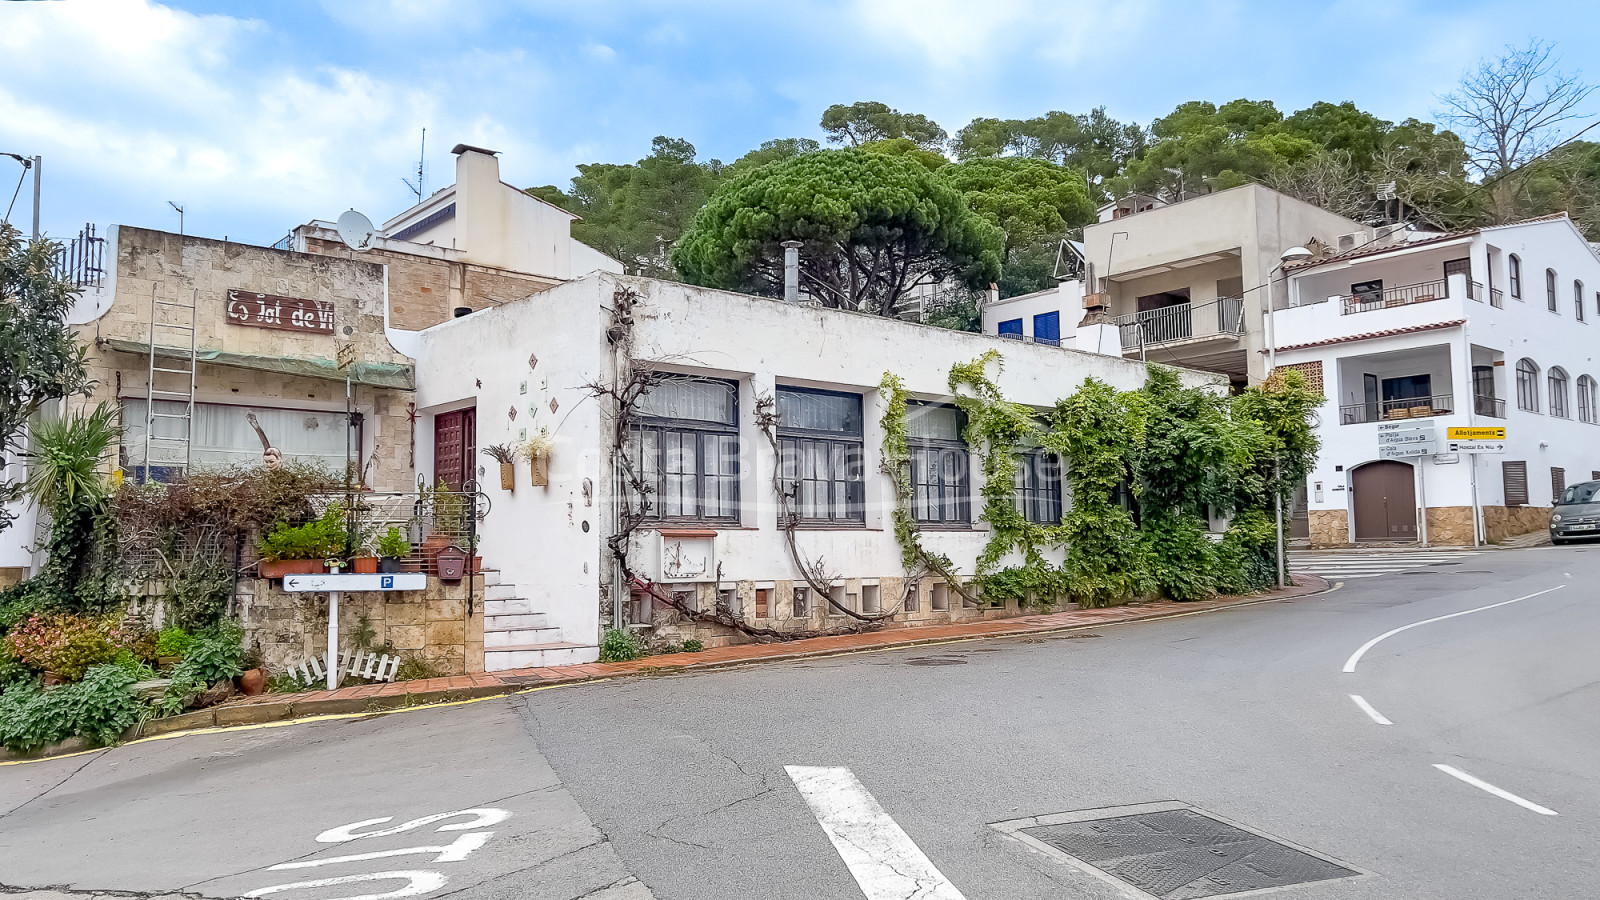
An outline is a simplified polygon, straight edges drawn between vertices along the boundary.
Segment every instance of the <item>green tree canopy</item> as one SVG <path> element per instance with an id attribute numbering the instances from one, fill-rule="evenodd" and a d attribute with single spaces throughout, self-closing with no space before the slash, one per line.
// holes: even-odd
<path id="1" fill-rule="evenodd" d="M 692 284 L 780 296 L 783 284 L 783 240 L 801 240 L 801 287 L 825 305 L 887 315 L 915 286 L 955 279 L 977 288 L 998 278 L 1004 237 L 999 228 L 972 212 L 962 194 L 946 180 L 910 158 L 848 148 L 807 154 L 752 171 L 719 187 L 674 250 L 673 262 Z"/>
<path id="2" fill-rule="evenodd" d="M 54 274 L 51 263 L 58 245 L 43 240 L 24 243 L 19 232 L 8 224 L 0 223 L 0 458 L 22 450 L 21 441 L 29 419 L 53 401 L 87 392 L 92 384 L 85 365 L 85 347 L 78 342 L 65 320 L 77 297 L 78 288 Z M 12 501 L 21 496 L 21 485 L 0 480 L 0 501 Z M 10 518 L 0 506 L 0 531 L 12 524 Z"/>
<path id="3" fill-rule="evenodd" d="M 635 164 L 582 164 L 567 193 L 553 186 L 529 188 L 527 193 L 558 205 L 583 217 L 572 225 L 571 236 L 621 261 L 630 274 L 673 278 L 669 251 L 722 177 L 722 165 L 716 160 L 703 164 L 696 162 L 696 148 L 686 140 L 657 136 L 652 143 L 652 153 Z"/>
<path id="4" fill-rule="evenodd" d="M 1095 204 L 1090 200 L 1084 174 L 1039 158 L 1002 157 L 972 159 L 940 169 L 940 174 L 964 194 L 970 208 L 1004 233 L 1002 272 L 998 284 L 1002 296 L 1016 296 L 1050 287 L 1056 247 L 1068 234 L 1095 219 Z"/>
<path id="5" fill-rule="evenodd" d="M 820 125 L 830 141 L 858 146 L 865 143 L 898 138 L 905 138 L 926 149 L 937 149 L 943 146 L 948 136 L 945 130 L 923 115 L 898 111 L 876 101 L 863 101 L 848 105 L 836 104 L 827 108 L 822 115 Z"/>
<path id="6" fill-rule="evenodd" d="M 1318 101 L 1307 108 L 1296 112 L 1283 121 L 1283 130 L 1289 134 L 1307 139 L 1329 151 L 1343 151 L 1349 155 L 1354 165 L 1363 170 L 1370 169 L 1379 150 L 1385 146 L 1391 123 L 1358 109 L 1354 103 L 1347 101 L 1337 104 Z"/>
<path id="7" fill-rule="evenodd" d="M 750 151 L 727 167 L 725 174 L 731 176 L 738 175 L 772 162 L 779 162 L 807 153 L 816 152 L 821 148 L 818 141 L 808 138 L 787 138 L 771 140 L 762 143 L 758 149 Z"/>
<path id="8" fill-rule="evenodd" d="M 1078 116 L 1056 110 L 1031 119 L 975 119 L 959 132 L 950 144 L 961 160 L 1000 156 L 1019 156 L 1040 158 L 1083 171 L 1095 182 L 1113 176 L 1145 145 L 1145 131 L 1136 124 L 1119 122 L 1108 115 L 1103 106 Z"/>

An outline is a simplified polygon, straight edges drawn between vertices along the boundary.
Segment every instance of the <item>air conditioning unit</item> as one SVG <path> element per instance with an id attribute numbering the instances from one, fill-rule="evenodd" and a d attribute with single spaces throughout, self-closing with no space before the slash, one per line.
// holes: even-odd
<path id="1" fill-rule="evenodd" d="M 1366 231 L 1359 231 L 1339 235 L 1336 239 L 1334 245 L 1336 252 L 1345 252 L 1356 248 L 1366 243 L 1368 239 Z"/>
<path id="2" fill-rule="evenodd" d="M 1406 223 L 1379 226 L 1376 230 L 1377 243 L 1385 245 L 1404 243 L 1409 227 Z"/>

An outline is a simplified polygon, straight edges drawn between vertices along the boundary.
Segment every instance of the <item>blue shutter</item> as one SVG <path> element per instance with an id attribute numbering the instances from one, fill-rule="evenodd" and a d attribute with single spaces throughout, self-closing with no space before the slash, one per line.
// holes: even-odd
<path id="1" fill-rule="evenodd" d="M 1060 314 L 1056 311 L 1034 315 L 1034 324 L 1033 333 L 1035 343 L 1047 343 L 1052 345 L 1059 346 L 1060 340 Z"/>
<path id="2" fill-rule="evenodd" d="M 1016 319 L 1003 321 L 998 324 L 998 334 L 1001 336 L 1014 336 L 1019 338 L 1023 335 L 1022 323 L 1022 319 Z"/>

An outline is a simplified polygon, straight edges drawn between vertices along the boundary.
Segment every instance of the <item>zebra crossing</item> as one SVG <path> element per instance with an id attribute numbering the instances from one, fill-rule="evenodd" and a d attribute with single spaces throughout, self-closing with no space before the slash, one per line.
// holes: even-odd
<path id="1" fill-rule="evenodd" d="M 1486 551 L 1457 549 L 1437 550 L 1411 549 L 1377 550 L 1290 551 L 1288 558 L 1291 570 L 1317 575 L 1333 580 L 1370 578 L 1433 566 L 1453 566 L 1461 564 L 1467 558 Z"/>

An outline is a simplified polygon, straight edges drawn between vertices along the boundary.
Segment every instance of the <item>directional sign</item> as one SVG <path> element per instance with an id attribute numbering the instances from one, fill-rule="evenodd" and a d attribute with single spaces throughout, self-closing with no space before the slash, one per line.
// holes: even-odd
<path id="1" fill-rule="evenodd" d="M 1420 429 L 1431 429 L 1435 422 L 1431 419 L 1421 419 L 1393 422 L 1383 422 L 1378 424 L 1376 429 L 1380 434 L 1384 433 Z"/>
<path id="2" fill-rule="evenodd" d="M 1413 445 L 1433 442 L 1438 435 L 1433 428 L 1416 428 L 1409 430 L 1380 432 L 1377 436 L 1379 445 L 1384 446 Z"/>
<path id="3" fill-rule="evenodd" d="M 1448 444 L 1449 452 L 1501 454 L 1506 453 L 1506 443 L 1502 441 L 1453 441 Z"/>
<path id="4" fill-rule="evenodd" d="M 1448 439 L 1454 441 L 1502 441 L 1507 438 L 1506 427 L 1451 427 L 1446 430 Z"/>
<path id="5" fill-rule="evenodd" d="M 367 574 L 344 573 L 287 575 L 283 581 L 284 590 L 289 592 L 370 591 L 418 591 L 426 589 L 426 577 L 425 573 Z"/>
<path id="6" fill-rule="evenodd" d="M 1403 446 L 1391 446 L 1387 445 L 1379 447 L 1379 458 L 1392 459 L 1418 457 L 1432 455 L 1437 451 L 1432 443 Z"/>

